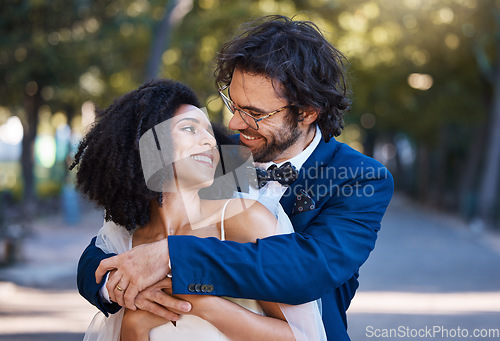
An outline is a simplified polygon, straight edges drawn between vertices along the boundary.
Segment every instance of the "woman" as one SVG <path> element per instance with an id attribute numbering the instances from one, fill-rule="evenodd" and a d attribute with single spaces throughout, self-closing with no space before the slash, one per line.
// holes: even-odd
<path id="1" fill-rule="evenodd" d="M 170 234 L 189 234 L 201 237 L 213 237 L 240 242 L 255 242 L 260 238 L 291 231 L 277 230 L 277 220 L 271 212 L 258 202 L 242 198 L 210 200 L 200 198 L 200 192 L 212 185 L 219 158 L 212 126 L 204 113 L 196 107 L 200 106 L 192 90 L 179 83 L 166 80 L 156 80 L 147 83 L 117 100 L 99 115 L 95 124 L 80 144 L 72 168 L 78 164 L 77 187 L 105 209 L 106 222 L 99 233 L 96 245 L 105 251 L 119 253 L 141 244 L 155 241 L 166 237 Z M 96 316 L 86 336 L 86 340 L 175 340 L 221 340 L 236 339 L 289 340 L 300 339 L 319 340 L 324 333 L 315 302 L 299 306 L 288 306 L 270 302 L 257 302 L 250 300 L 232 300 L 208 295 L 182 295 L 182 299 L 189 301 L 193 307 L 189 315 L 182 315 L 176 326 L 145 311 L 122 311 L 107 319 L 100 313 Z M 224 134 L 216 133 L 220 142 L 224 142 Z"/>

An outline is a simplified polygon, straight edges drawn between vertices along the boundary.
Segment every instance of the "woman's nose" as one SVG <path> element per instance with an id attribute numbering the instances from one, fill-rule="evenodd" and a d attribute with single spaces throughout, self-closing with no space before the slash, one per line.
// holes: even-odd
<path id="1" fill-rule="evenodd" d="M 205 130 L 204 135 L 202 142 L 204 145 L 208 145 L 213 148 L 216 144 L 216 140 L 214 136 L 208 131 L 206 131 Z"/>

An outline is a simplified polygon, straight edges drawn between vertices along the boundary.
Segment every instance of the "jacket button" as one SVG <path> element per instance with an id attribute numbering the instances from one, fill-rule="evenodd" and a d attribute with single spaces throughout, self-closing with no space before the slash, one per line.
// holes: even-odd
<path id="1" fill-rule="evenodd" d="M 201 284 L 197 283 L 195 286 L 195 291 L 199 293 L 200 291 L 201 293 Z"/>
<path id="2" fill-rule="evenodd" d="M 213 285 L 209 284 L 208 286 L 207 284 L 207 291 L 205 292 L 210 293 L 212 292 L 214 288 Z"/>
<path id="3" fill-rule="evenodd" d="M 201 292 L 206 293 L 208 288 L 209 287 L 205 284 L 204 283 L 201 287 Z"/>
<path id="4" fill-rule="evenodd" d="M 196 284 L 192 283 L 190 285 L 189 283 L 188 290 L 190 292 L 195 292 L 195 285 Z"/>

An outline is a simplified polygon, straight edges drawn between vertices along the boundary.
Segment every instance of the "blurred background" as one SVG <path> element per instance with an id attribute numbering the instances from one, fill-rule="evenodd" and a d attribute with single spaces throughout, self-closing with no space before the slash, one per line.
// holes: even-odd
<path id="1" fill-rule="evenodd" d="M 68 171 L 76 145 L 94 118 L 95 108 L 105 108 L 118 96 L 136 87 L 150 77 L 167 77 L 182 81 L 195 89 L 214 121 L 227 123 L 230 117 L 218 95 L 213 76 L 214 59 L 222 44 L 231 38 L 242 23 L 263 15 L 281 14 L 315 22 L 334 45 L 344 53 L 349 61 L 349 79 L 353 102 L 340 140 L 385 164 L 395 177 L 396 195 L 386 218 L 388 226 L 367 266 L 367 293 L 390 289 L 402 292 L 490 292 L 485 301 L 497 302 L 497 308 L 486 308 L 488 316 L 500 317 L 499 264 L 498 233 L 500 226 L 500 0 L 254 0 L 111 0 L 101 1 L 79 0 L 3 0 L 0 5 L 0 279 L 0 325 L 11 326 L 0 338 L 20 340 L 26 327 L 13 328 L 13 322 L 25 314 L 14 316 L 19 306 L 5 301 L 16 293 L 49 295 L 48 291 L 60 286 L 59 292 L 74 294 L 74 271 L 79 254 L 102 223 L 102 214 L 75 192 L 72 172 Z M 390 312 L 359 310 L 357 316 L 392 316 Z M 479 271 L 467 287 L 453 286 L 472 273 Z M 391 289 L 391 272 L 385 271 L 392 266 L 398 274 L 398 284 Z M 75 297 L 76 306 L 90 314 L 92 307 Z M 436 278 L 437 273 L 447 278 L 439 286 L 425 285 Z M 416 271 L 409 266 L 423 254 L 427 255 Z M 414 282 L 409 273 L 427 274 Z M 365 328 L 366 323 L 357 318 L 357 328 Z M 58 333 L 50 328 L 50 340 Z M 29 340 L 37 333 L 27 331 Z M 55 297 L 52 301 L 70 301 Z"/>

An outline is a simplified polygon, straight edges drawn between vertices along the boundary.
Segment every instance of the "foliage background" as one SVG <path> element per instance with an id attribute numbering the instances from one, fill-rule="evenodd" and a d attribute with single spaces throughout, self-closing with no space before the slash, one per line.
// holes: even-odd
<path id="1" fill-rule="evenodd" d="M 233 0 L 136 0 L 74 1 L 52 0 L 7 0 L 0 4 L 0 125 L 6 125 L 10 117 L 19 116 L 24 131 L 19 159 L 0 161 L 0 191 L 13 194 L 17 207 L 30 211 L 42 206 L 49 196 L 58 196 L 72 177 L 66 173 L 66 157 L 58 157 L 52 166 L 46 168 L 38 161 L 35 141 L 42 135 L 55 136 L 62 125 L 70 127 L 73 137 L 66 152 L 71 154 L 71 147 L 83 132 L 90 119 L 85 114 L 90 102 L 101 108 L 109 105 L 114 98 L 136 87 L 146 79 L 155 76 L 177 79 L 193 87 L 207 107 L 213 121 L 228 122 L 228 113 L 224 111 L 213 80 L 214 58 L 224 42 L 231 38 L 242 23 L 263 15 L 280 14 L 313 21 L 348 58 L 353 102 L 341 140 L 386 164 L 395 176 L 397 189 L 418 200 L 443 209 L 456 211 L 469 220 L 479 219 L 492 225 L 498 224 L 500 207 L 499 189 L 500 141 L 500 103 L 499 36 L 500 0 L 263 0 L 255 1 Z"/>

